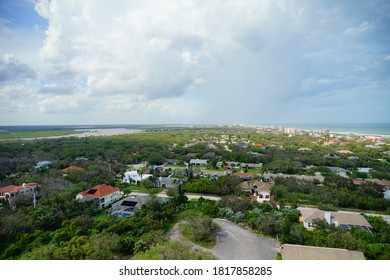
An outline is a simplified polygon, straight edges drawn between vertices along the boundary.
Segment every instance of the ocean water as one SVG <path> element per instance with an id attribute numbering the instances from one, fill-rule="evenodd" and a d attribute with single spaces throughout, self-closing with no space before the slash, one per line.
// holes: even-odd
<path id="1" fill-rule="evenodd" d="M 310 130 L 314 130 L 325 129 L 331 132 L 341 132 L 354 134 L 373 135 L 379 135 L 386 136 L 390 137 L 390 123 L 366 123 L 362 124 L 284 124 L 280 126 L 301 129 Z"/>

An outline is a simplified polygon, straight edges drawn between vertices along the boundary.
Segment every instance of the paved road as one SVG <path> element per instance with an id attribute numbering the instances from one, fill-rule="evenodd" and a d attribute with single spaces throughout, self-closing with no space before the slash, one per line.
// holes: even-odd
<path id="1" fill-rule="evenodd" d="M 242 228 L 237 224 L 221 219 L 214 219 L 213 221 L 218 224 L 221 228 L 217 235 L 217 245 L 212 249 L 207 249 L 201 248 L 202 250 L 208 251 L 215 255 L 219 260 L 274 260 L 278 251 L 275 239 L 264 237 Z M 181 239 L 181 240 L 185 239 L 182 235 L 177 223 L 169 234 L 170 238 L 174 240 Z M 196 248 L 200 248 L 200 247 L 194 244 L 192 245 Z"/>
<path id="2" fill-rule="evenodd" d="M 236 224 L 222 219 L 214 219 L 214 222 L 222 227 L 217 236 L 217 246 L 210 251 L 221 260 L 274 260 L 277 253 L 276 240 L 271 238 L 264 237 L 242 228 Z"/>

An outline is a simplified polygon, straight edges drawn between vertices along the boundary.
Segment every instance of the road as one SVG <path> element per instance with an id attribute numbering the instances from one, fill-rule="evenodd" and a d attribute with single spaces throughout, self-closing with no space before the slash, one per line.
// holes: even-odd
<path id="1" fill-rule="evenodd" d="M 217 233 L 217 246 L 210 251 L 219 259 L 222 260 L 274 260 L 278 251 L 276 244 L 276 240 L 271 238 L 261 236 L 243 228 L 236 224 L 222 219 L 213 219 L 214 222 L 221 226 L 221 230 Z"/>
<path id="2" fill-rule="evenodd" d="M 220 260 L 274 260 L 278 251 L 275 239 L 264 237 L 242 228 L 237 224 L 221 219 L 214 219 L 213 221 L 221 227 L 217 235 L 217 245 L 212 249 L 205 249 L 193 244 L 194 248 L 205 250 L 215 255 Z M 182 235 L 177 223 L 174 228 L 170 231 L 169 235 L 172 240 L 187 240 Z"/>

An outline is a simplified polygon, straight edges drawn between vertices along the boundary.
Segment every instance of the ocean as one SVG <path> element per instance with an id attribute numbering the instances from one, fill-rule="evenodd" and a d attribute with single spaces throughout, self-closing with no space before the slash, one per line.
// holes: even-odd
<path id="1" fill-rule="evenodd" d="M 353 134 L 372 135 L 378 135 L 390 137 L 390 123 L 374 123 L 352 124 L 343 124 L 338 124 L 281 124 L 281 126 L 286 127 L 299 129 L 310 130 L 318 130 L 323 129 L 328 130 L 331 132 L 342 133 L 340 132 Z"/>

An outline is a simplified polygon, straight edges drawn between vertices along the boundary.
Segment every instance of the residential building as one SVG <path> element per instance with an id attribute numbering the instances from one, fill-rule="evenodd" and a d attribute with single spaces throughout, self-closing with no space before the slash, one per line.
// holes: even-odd
<path id="1" fill-rule="evenodd" d="M 107 209 L 107 214 L 109 215 L 113 215 L 119 217 L 129 217 L 133 216 L 138 212 L 139 212 L 144 204 L 150 199 L 148 195 L 131 195 L 127 197 L 126 198 L 114 203 L 108 211 Z"/>
<path id="2" fill-rule="evenodd" d="M 137 171 L 133 170 L 134 171 L 128 171 L 124 173 L 123 183 L 137 183 L 143 180 L 145 180 L 152 176 L 151 174 L 142 174 L 140 175 Z"/>
<path id="3" fill-rule="evenodd" d="M 334 248 L 317 247 L 311 246 L 307 246 L 291 244 L 285 244 L 281 246 L 281 254 L 283 260 L 365 260 L 364 253 L 357 251 L 350 251 L 346 249 Z"/>
<path id="4" fill-rule="evenodd" d="M 119 200 L 122 196 L 122 194 L 119 189 L 106 184 L 101 184 L 103 185 L 97 185 L 92 188 L 77 194 L 76 199 L 81 200 L 94 200 L 99 209 L 102 209 L 107 207 L 111 204 Z"/>
<path id="5" fill-rule="evenodd" d="M 348 213 L 336 212 L 324 211 L 317 209 L 306 209 L 301 211 L 301 215 L 302 213 L 301 220 L 306 228 L 311 229 L 315 227 L 316 220 L 321 219 L 319 220 L 325 219 L 328 224 L 332 224 L 336 226 L 341 227 L 348 232 L 352 227 L 357 227 L 371 233 L 373 232 L 373 229 L 369 222 L 360 214 Z"/>
<path id="6" fill-rule="evenodd" d="M 167 188 L 175 188 L 182 184 L 182 180 L 177 178 L 165 177 L 159 177 L 155 182 L 155 187 L 160 188 L 164 187 Z"/>
<path id="7" fill-rule="evenodd" d="M 62 173 L 67 173 L 73 171 L 85 171 L 85 168 L 83 168 L 76 166 L 70 166 L 61 170 Z"/>
<path id="8" fill-rule="evenodd" d="M 252 194 L 252 199 L 257 200 L 255 201 L 261 202 L 270 201 L 271 199 L 271 189 L 272 185 L 271 184 L 267 182 L 263 182 L 259 180 L 254 180 L 256 181 L 250 181 L 242 182 L 240 185 L 241 190 L 244 191 L 251 192 Z"/>
<path id="9" fill-rule="evenodd" d="M 0 187 L 0 199 L 8 200 L 9 199 L 18 196 L 32 196 L 38 185 L 37 183 L 23 183 L 22 185 L 18 186 L 14 185 L 10 185 L 2 187 Z"/>
<path id="10" fill-rule="evenodd" d="M 189 163 L 190 165 L 197 166 L 205 166 L 209 165 L 210 161 L 206 159 L 191 159 Z"/>

